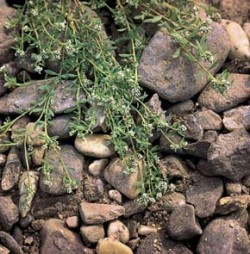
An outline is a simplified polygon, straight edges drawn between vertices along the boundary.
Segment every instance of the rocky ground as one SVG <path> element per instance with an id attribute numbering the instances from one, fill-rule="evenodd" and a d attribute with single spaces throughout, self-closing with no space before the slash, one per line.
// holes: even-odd
<path id="1" fill-rule="evenodd" d="M 219 8 L 224 21 L 220 24 L 214 22 L 206 45 L 215 55 L 220 65 L 212 70 L 215 75 L 225 68 L 230 70 L 229 79 L 233 82 L 224 95 L 213 89 L 206 76 L 200 77 L 198 68 L 184 58 L 172 59 L 175 46 L 163 31 L 156 31 L 153 37 L 144 51 L 138 68 L 141 85 L 148 88 L 151 97 L 148 103 L 157 113 L 166 110 L 182 121 L 187 130 L 186 135 L 188 143 L 185 149 L 176 151 L 172 150 L 168 141 L 162 136 L 158 138 L 160 148 L 162 171 L 170 180 L 170 188 L 166 195 L 148 207 L 144 207 L 137 202 L 138 193 L 135 185 L 139 177 L 136 172 L 129 175 L 123 174 L 124 166 L 109 143 L 110 134 L 93 134 L 84 139 L 69 137 L 69 124 L 72 114 L 61 114 L 74 105 L 75 90 L 65 94 L 68 83 L 64 82 L 57 88 L 53 106 L 56 116 L 48 127 L 51 136 L 58 136 L 63 144 L 59 154 L 51 152 L 48 158 L 54 169 L 51 175 L 52 186 L 46 183 L 46 176 L 31 169 L 33 190 L 36 196 L 27 196 L 23 190 L 27 179 L 23 157 L 23 152 L 16 148 L 0 147 L 1 186 L 0 193 L 0 254 L 34 254 L 38 253 L 45 254 L 128 254 L 132 253 L 143 254 L 189 254 L 193 253 L 206 254 L 245 254 L 250 253 L 249 231 L 250 227 L 249 211 L 250 197 L 250 69 L 250 8 L 249 0 L 240 1 L 234 0 L 211 0 L 210 3 Z M 30 107 L 39 96 L 40 81 L 35 81 L 28 87 L 22 87 L 9 91 L 4 86 L 4 76 L 0 75 L 0 118 L 10 115 L 14 115 Z M 10 49 L 14 41 L 5 31 L 4 26 L 7 17 L 13 14 L 13 8 L 0 6 L 0 64 L 5 66 L 17 77 L 22 71 L 30 71 L 29 65 L 21 66 L 13 57 L 13 53 Z M 1 136 L 1 142 L 16 139 L 20 128 L 30 128 L 33 134 L 31 138 L 35 148 L 31 160 L 34 169 L 41 165 L 43 156 L 42 130 L 35 129 L 32 123 L 32 118 L 22 117 L 13 126 L 10 135 Z M 63 158 L 72 179 L 76 180 L 78 187 L 74 194 L 68 194 L 63 183 L 62 167 L 60 158 Z M 239 38 L 243 38 L 245 44 L 238 44 Z M 29 207 L 21 206 L 24 200 L 28 203 Z M 177 141 L 180 136 L 173 136 Z"/>

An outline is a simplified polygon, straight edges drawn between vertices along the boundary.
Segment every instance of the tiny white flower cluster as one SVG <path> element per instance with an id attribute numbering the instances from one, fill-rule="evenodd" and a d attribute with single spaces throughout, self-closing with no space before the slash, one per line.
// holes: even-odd
<path id="1" fill-rule="evenodd" d="M 37 15 L 39 14 L 37 9 L 31 9 L 31 12 L 30 10 L 31 15 L 35 17 L 35 16 L 39 16 Z"/>
<path id="2" fill-rule="evenodd" d="M 76 50 L 71 40 L 67 40 L 69 41 L 66 41 L 65 45 L 65 49 L 67 53 L 67 54 L 71 55 L 69 54 L 73 54 L 77 51 Z"/>

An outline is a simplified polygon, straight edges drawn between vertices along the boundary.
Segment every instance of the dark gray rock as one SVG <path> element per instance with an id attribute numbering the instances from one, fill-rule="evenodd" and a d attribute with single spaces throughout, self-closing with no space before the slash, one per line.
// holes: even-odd
<path id="1" fill-rule="evenodd" d="M 187 139 L 191 139 L 197 141 L 201 140 L 203 136 L 203 129 L 201 124 L 197 116 L 193 114 L 188 114 L 190 115 L 185 115 L 182 119 L 183 125 L 186 127 L 185 136 Z"/>
<path id="2" fill-rule="evenodd" d="M 234 220 L 230 220 L 216 219 L 207 225 L 201 237 L 197 247 L 197 253 L 200 254 L 212 254 L 210 253 L 217 254 L 246 254 L 250 252 L 250 246 L 248 236 L 246 230 L 240 226 L 238 222 Z"/>
<path id="3" fill-rule="evenodd" d="M 40 189 L 45 192 L 52 194 L 63 194 L 68 192 L 71 190 L 68 190 L 64 183 L 64 179 L 68 176 L 65 170 L 67 170 L 70 178 L 76 182 L 76 186 L 73 189 L 77 188 L 82 180 L 82 176 L 84 164 L 84 158 L 73 146 L 67 145 L 63 145 L 59 151 L 51 150 L 48 153 L 48 163 L 54 168 L 50 174 L 50 181 L 48 182 L 47 176 L 42 171 L 40 177 Z M 62 163 L 63 160 L 64 166 Z"/>
<path id="4" fill-rule="evenodd" d="M 228 79 L 230 81 L 232 81 L 232 83 L 227 89 L 224 95 L 214 89 L 211 85 L 212 84 L 208 84 L 204 90 L 203 90 L 198 99 L 199 104 L 204 107 L 208 109 L 210 109 L 216 112 L 221 112 L 230 109 L 247 100 L 250 96 L 250 75 L 242 74 L 230 73 Z"/>
<path id="5" fill-rule="evenodd" d="M 172 102 L 183 101 L 188 99 L 199 92 L 206 85 L 208 78 L 206 74 L 200 75 L 200 68 L 194 63 L 189 62 L 186 57 L 182 55 L 175 59 L 171 58 L 178 47 L 165 30 L 162 29 L 156 33 L 149 43 L 149 44 L 144 50 L 139 63 L 138 71 L 140 79 L 140 83 L 144 86 L 155 91 L 163 98 Z M 218 61 L 218 65 L 210 71 L 215 74 L 220 68 L 224 62 L 229 52 L 230 47 L 227 34 L 220 24 L 216 23 L 212 23 L 212 31 L 208 34 L 207 45 L 208 50 L 210 50 Z M 208 62 L 202 64 L 209 66 Z"/>
<path id="6" fill-rule="evenodd" d="M 130 200 L 124 203 L 123 205 L 125 209 L 125 214 L 123 215 L 127 218 L 135 214 L 141 213 L 145 211 L 146 207 L 141 204 L 140 203 L 137 199 L 133 199 L 135 200 Z"/>
<path id="7" fill-rule="evenodd" d="M 167 110 L 168 113 L 170 113 L 174 114 L 178 116 L 180 116 L 192 113 L 192 112 L 194 108 L 194 102 L 191 100 L 185 100 L 187 101 L 180 102 L 175 104 L 169 108 Z"/>
<path id="8" fill-rule="evenodd" d="M 208 161 L 200 161 L 197 166 L 198 168 L 203 174 L 211 176 L 223 176 L 228 179 L 235 181 L 238 181 L 244 177 L 250 174 L 250 167 L 249 169 L 250 159 L 249 155 L 250 151 L 250 137 L 248 133 L 243 129 L 237 130 L 227 134 L 223 134 L 219 135 L 216 141 L 210 147 L 208 151 Z"/>
<path id="9" fill-rule="evenodd" d="M 223 182 L 220 178 L 214 177 L 206 177 L 200 174 L 196 174 L 198 173 L 192 175 L 193 183 L 188 189 L 186 193 L 187 202 L 195 206 L 195 213 L 198 217 L 203 218 L 208 217 L 214 214 L 216 207 L 217 202 L 221 197 L 223 193 Z"/>
<path id="10" fill-rule="evenodd" d="M 47 254 L 51 253 L 56 254 L 73 254 L 86 253 L 87 248 L 83 245 L 81 240 L 78 234 L 74 233 L 65 227 L 63 221 L 56 219 L 51 219 L 47 221 L 46 221 L 40 232 L 41 239 L 41 243 L 40 254 Z"/>
<path id="11" fill-rule="evenodd" d="M 65 114 L 56 117 L 51 120 L 48 125 L 48 134 L 51 136 L 56 136 L 60 139 L 65 139 L 71 136 L 69 134 L 70 130 L 70 124 L 73 120 L 72 119 L 73 115 L 71 114 Z"/>
<path id="12" fill-rule="evenodd" d="M 167 232 L 172 239 L 176 240 L 186 240 L 191 238 L 202 233 L 202 230 L 197 220 L 196 220 L 194 207 L 190 205 L 185 204 L 176 208 L 172 213 L 169 218 L 169 221 L 167 227 Z"/>
<path id="13" fill-rule="evenodd" d="M 0 197 L 0 224 L 5 231 L 7 231 L 11 230 L 11 229 L 16 222 L 18 222 L 19 218 L 19 212 L 18 208 L 13 202 L 11 198 L 12 197 L 7 196 L 5 197 Z"/>

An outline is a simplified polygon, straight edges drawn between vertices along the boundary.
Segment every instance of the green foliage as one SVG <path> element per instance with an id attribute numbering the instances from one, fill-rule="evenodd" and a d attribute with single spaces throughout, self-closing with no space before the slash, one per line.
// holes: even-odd
<path id="1" fill-rule="evenodd" d="M 27 1 L 24 7 L 19 9 L 16 20 L 9 21 L 7 25 L 8 29 L 19 27 L 21 32 L 16 35 L 16 44 L 14 48 L 17 56 L 21 58 L 31 52 L 34 68 L 38 74 L 44 73 L 48 82 L 40 88 L 42 96 L 29 111 L 23 112 L 21 116 L 28 114 L 34 114 L 39 115 L 37 122 L 44 129 L 46 143 L 44 163 L 41 169 L 50 183 L 50 174 L 53 169 L 49 164 L 47 158 L 48 149 L 55 149 L 57 152 L 60 148 L 56 138 L 48 136 L 47 128 L 49 121 L 55 116 L 51 107 L 55 89 L 62 80 L 70 80 L 73 87 L 76 91 L 76 107 L 70 111 L 74 113 L 74 120 L 71 124 L 70 135 L 79 135 L 83 137 L 93 132 L 93 128 L 96 122 L 95 111 L 88 108 L 101 108 L 105 115 L 105 126 L 112 136 L 112 142 L 117 153 L 127 166 L 124 174 L 132 174 L 139 160 L 143 160 L 144 169 L 143 180 L 139 185 L 141 193 L 141 202 L 145 204 L 162 196 L 167 191 L 168 181 L 164 180 L 161 173 L 157 148 L 153 146 L 150 140 L 156 130 L 161 132 L 171 143 L 173 149 L 183 148 L 185 144 L 184 140 L 178 144 L 173 143 L 169 138 L 169 134 L 176 133 L 184 137 L 185 131 L 181 123 L 171 121 L 163 121 L 161 115 L 156 115 L 144 102 L 146 96 L 139 85 L 137 69 L 138 61 L 147 40 L 144 27 L 148 23 L 154 23 L 167 30 L 169 34 L 179 46 L 173 57 L 177 58 L 182 53 L 191 61 L 195 62 L 205 71 L 218 87 L 224 87 L 224 79 L 218 80 L 210 74 L 209 70 L 203 66 L 202 61 L 206 61 L 213 64 L 213 56 L 205 47 L 206 36 L 210 28 L 211 19 L 203 21 L 199 18 L 197 9 L 191 1 L 187 0 L 170 1 L 154 0 L 116 0 L 113 6 L 109 5 L 109 1 L 101 0 L 90 0 L 83 3 L 78 0 L 66 1 L 33 0 L 35 1 Z M 100 19 L 88 7 L 98 12 L 107 11 L 111 13 L 117 30 L 120 34 L 119 38 L 113 41 L 106 36 Z M 64 182 L 70 193 L 77 185 L 70 177 L 65 166 L 64 168 L 65 175 Z M 16 120 L 6 121 L 1 130 L 7 132 Z M 19 85 L 11 78 L 6 75 L 7 85 L 12 88 Z M 121 52 L 117 51 L 118 44 L 126 48 Z M 48 63 L 53 65 L 52 69 L 45 69 Z M 86 95 L 86 99 L 81 99 L 82 92 Z M 124 159 L 130 153 L 130 161 Z"/>

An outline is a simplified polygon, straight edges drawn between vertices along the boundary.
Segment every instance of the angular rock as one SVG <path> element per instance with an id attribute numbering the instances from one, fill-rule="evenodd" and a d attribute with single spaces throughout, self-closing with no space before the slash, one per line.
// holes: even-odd
<path id="1" fill-rule="evenodd" d="M 85 115 L 85 119 L 89 119 L 93 117 L 95 121 L 92 128 L 90 129 L 94 132 L 102 131 L 105 132 L 107 131 L 107 127 L 105 122 L 106 118 L 104 110 L 104 108 L 99 106 L 91 106 L 87 111 Z"/>
<path id="2" fill-rule="evenodd" d="M 168 113 L 170 113 L 174 114 L 178 116 L 180 116 L 188 114 L 192 112 L 194 108 L 194 102 L 191 100 L 187 100 L 182 102 L 177 103 L 169 108 L 167 110 Z"/>
<path id="3" fill-rule="evenodd" d="M 119 191 L 115 190 L 109 190 L 108 195 L 111 200 L 113 200 L 119 204 L 123 203 L 122 202 L 122 195 Z"/>
<path id="4" fill-rule="evenodd" d="M 40 254 L 49 254 L 47 253 L 59 254 L 63 253 L 68 254 L 72 254 L 87 253 L 85 252 L 87 248 L 83 245 L 81 240 L 79 236 L 75 233 L 74 233 L 65 227 L 63 221 L 56 219 L 51 219 L 46 221 L 40 232 L 41 239 L 41 243 Z"/>
<path id="5" fill-rule="evenodd" d="M 25 171 L 22 175 L 19 182 L 19 193 L 20 197 L 19 202 L 19 207 L 20 213 L 22 217 L 25 217 L 27 214 L 31 209 L 32 202 L 35 195 L 37 191 L 39 178 L 39 172 L 33 171 Z"/>
<path id="6" fill-rule="evenodd" d="M 202 233 L 202 230 L 198 222 L 195 217 L 195 211 L 193 206 L 185 204 L 176 208 L 172 213 L 169 218 L 169 220 L 167 228 L 167 232 L 170 236 L 172 238 L 175 240 L 186 240 L 191 238 Z"/>
<path id="7" fill-rule="evenodd" d="M 7 191 L 14 187 L 18 182 L 20 175 L 20 173 L 22 166 L 19 156 L 19 152 L 16 148 L 12 147 L 7 157 L 7 161 L 3 170 L 2 176 L 1 185 L 2 190 Z"/>
<path id="8" fill-rule="evenodd" d="M 0 242 L 12 252 L 10 253 L 17 254 L 24 254 L 24 252 L 23 252 L 21 247 L 13 237 L 9 234 L 3 231 L 0 231 Z"/>
<path id="9" fill-rule="evenodd" d="M 228 81 L 232 81 L 232 83 L 227 89 L 224 94 L 222 94 L 214 89 L 211 85 L 211 83 L 207 85 L 205 89 L 203 90 L 198 99 L 199 104 L 204 107 L 208 109 L 210 109 L 216 112 L 221 112 L 230 109 L 247 100 L 250 96 L 250 75 L 242 74 L 230 73 L 228 77 Z"/>
<path id="10" fill-rule="evenodd" d="M 141 160 L 136 161 L 135 165 L 133 169 L 134 172 L 129 174 L 125 174 L 126 167 L 124 163 L 121 159 L 117 158 L 116 158 L 114 159 L 113 159 L 105 170 L 104 173 L 105 180 L 129 199 L 133 199 L 137 198 L 139 194 L 138 183 L 142 178 L 144 168 Z M 129 159 L 128 157 L 125 159 Z"/>
<path id="11" fill-rule="evenodd" d="M 31 109 L 35 102 L 38 102 L 43 96 L 47 94 L 47 89 L 45 94 L 45 92 L 41 90 L 43 86 L 53 85 L 48 81 L 32 81 L 31 85 L 15 88 L 11 93 L 7 94 L 0 98 L 0 114 L 8 115 L 11 114 L 16 114 L 22 111 Z M 54 91 L 53 102 L 51 106 L 52 110 L 55 114 L 60 114 L 67 110 L 74 108 L 76 104 L 76 88 L 71 87 L 71 82 L 67 81 L 58 84 Z M 81 98 L 82 99 L 85 97 L 82 93 Z"/>
<path id="12" fill-rule="evenodd" d="M 206 74 L 200 75 L 199 76 L 200 68 L 194 63 L 189 62 L 186 57 L 182 55 L 177 58 L 171 58 L 178 47 L 165 30 L 162 29 L 157 32 L 151 40 L 149 44 L 144 50 L 139 63 L 138 71 L 141 84 L 158 93 L 163 98 L 169 101 L 174 102 L 187 100 L 200 91 L 206 85 L 208 78 Z M 213 54 L 218 61 L 218 65 L 210 71 L 214 74 L 219 70 L 228 55 L 230 46 L 228 40 L 228 36 L 220 24 L 216 23 L 212 23 L 212 29 L 207 38 L 207 47 Z M 209 66 L 208 62 L 202 64 Z"/>
<path id="13" fill-rule="evenodd" d="M 171 212 L 180 206 L 185 205 L 186 203 L 185 196 L 182 194 L 178 192 L 168 192 L 170 193 L 166 193 L 162 198 L 162 205 L 164 209 L 168 212 Z"/>
<path id="14" fill-rule="evenodd" d="M 85 226 L 81 226 L 80 231 L 82 237 L 85 242 L 93 244 L 98 242 L 99 240 L 104 238 L 105 237 L 105 233 L 104 228 L 102 224 L 98 225 L 93 225 Z"/>
<path id="15" fill-rule="evenodd" d="M 222 127 L 222 121 L 219 115 L 214 112 L 211 110 L 205 110 L 203 111 L 199 111 L 194 114 L 200 124 L 204 130 L 220 130 Z"/>
<path id="16" fill-rule="evenodd" d="M 115 220 L 115 221 L 110 222 L 108 227 L 107 234 L 108 237 L 112 236 L 119 241 L 123 243 L 127 243 L 129 240 L 129 231 L 127 227 L 120 221 L 119 220 Z"/>
<path id="17" fill-rule="evenodd" d="M 115 154 L 115 152 L 111 142 L 112 137 L 110 135 L 96 134 L 92 134 L 94 135 L 90 135 L 83 138 L 77 136 L 75 140 L 75 145 L 76 149 L 85 155 L 86 155 L 98 158 L 102 158 L 109 157 Z"/>
<path id="18" fill-rule="evenodd" d="M 226 129 L 230 131 L 237 129 L 245 128 L 246 130 L 250 130 L 250 106 L 240 106 L 238 107 L 224 112 L 223 123 Z"/>
<path id="19" fill-rule="evenodd" d="M 236 195 L 241 194 L 243 187 L 241 183 L 234 182 L 230 181 L 226 181 L 225 184 L 225 186 L 226 192 L 228 196 L 232 195 Z"/>
<path id="20" fill-rule="evenodd" d="M 41 172 L 40 181 L 40 189 L 45 192 L 52 194 L 63 194 L 71 191 L 71 187 L 74 189 L 78 188 L 79 185 L 82 180 L 82 175 L 84 164 L 84 158 L 73 146 L 67 145 L 62 145 L 60 151 L 52 150 L 48 151 L 48 157 L 47 159 L 49 164 L 54 169 L 50 172 L 49 179 L 45 172 Z M 71 180 L 75 181 L 76 185 L 74 186 L 66 186 L 64 183 L 65 178 L 68 177 L 68 173 L 71 179 Z M 64 171 L 67 170 L 67 173 Z M 63 160 L 63 165 L 62 163 Z"/>
<path id="21" fill-rule="evenodd" d="M 220 178 L 214 177 L 206 177 L 200 174 L 194 174 L 192 175 L 193 183 L 186 192 L 186 194 L 187 202 L 195 206 L 195 213 L 198 217 L 203 218 L 209 217 L 210 216 L 214 214 L 216 207 L 217 202 L 221 197 L 223 193 L 223 182 Z"/>
<path id="22" fill-rule="evenodd" d="M 245 229 L 240 227 L 238 222 L 234 220 L 215 219 L 206 226 L 198 244 L 197 249 L 197 254 L 238 254 L 249 253 L 250 249 L 249 241 L 247 233 Z"/>
<path id="23" fill-rule="evenodd" d="M 68 227 L 68 228 L 73 229 L 74 229 L 78 228 L 80 221 L 78 216 L 70 216 L 72 217 L 68 217 L 66 220 L 66 223 Z"/>
<path id="24" fill-rule="evenodd" d="M 129 247 L 122 243 L 111 237 L 107 238 L 105 238 L 100 240 L 98 243 L 97 248 L 96 247 L 97 254 L 108 254 L 106 253 L 113 254 L 118 254 L 116 253 L 123 254 L 133 254 L 132 250 Z"/>
<path id="25" fill-rule="evenodd" d="M 64 114 L 63 115 L 57 116 L 50 121 L 48 125 L 48 134 L 53 137 L 54 136 L 58 137 L 60 139 L 65 139 L 70 137 L 70 124 L 72 121 L 73 114 Z"/>
<path id="26" fill-rule="evenodd" d="M 33 147 L 32 156 L 32 162 L 35 164 L 33 165 L 40 166 L 43 164 L 43 161 L 44 163 L 43 159 L 45 151 L 45 147 L 43 146 L 39 146 L 37 147 Z"/>
<path id="27" fill-rule="evenodd" d="M 154 254 L 158 253 L 165 254 L 192 254 L 192 251 L 191 251 L 181 243 L 175 242 L 167 238 L 166 238 L 165 234 L 154 233 L 149 235 L 144 239 L 142 240 L 137 250 L 137 254 Z"/>
<path id="28" fill-rule="evenodd" d="M 221 198 L 218 203 L 216 210 L 216 213 L 223 214 L 228 214 L 235 211 L 246 209 L 250 203 L 250 195 L 248 195 L 244 194 L 246 195 L 241 195 L 225 197 Z"/>
<path id="29" fill-rule="evenodd" d="M 89 166 L 88 170 L 90 174 L 97 177 L 98 175 L 99 177 L 107 165 L 109 161 L 108 159 L 98 159 L 100 160 L 96 160 L 92 162 Z"/>
<path id="30" fill-rule="evenodd" d="M 81 202 L 80 208 L 80 214 L 82 219 L 85 224 L 99 224 L 112 220 L 116 219 L 121 216 L 125 214 L 125 209 L 123 206 L 115 205 L 104 204 L 94 203 Z"/>
<path id="31" fill-rule="evenodd" d="M 197 167 L 203 174 L 211 176 L 222 176 L 233 181 L 238 181 L 244 177 L 250 174 L 249 163 L 250 165 L 250 157 L 248 156 L 250 152 L 250 137 L 248 133 L 243 129 L 237 130 L 227 134 L 223 134 L 219 135 L 215 143 L 210 146 L 208 153 L 208 161 L 202 161 L 198 163 Z"/>
<path id="32" fill-rule="evenodd" d="M 31 122 L 26 125 L 25 135 L 26 133 L 27 137 L 27 143 L 28 145 L 37 146 L 41 146 L 45 144 L 46 144 L 46 137 L 45 133 L 43 129 L 43 126 L 39 125 L 38 125 L 35 123 Z"/>
<path id="33" fill-rule="evenodd" d="M 185 136 L 188 139 L 190 139 L 198 141 L 202 139 L 203 135 L 203 129 L 201 124 L 197 117 L 193 114 L 188 114 L 190 115 L 185 115 L 182 119 L 183 125 L 186 127 Z"/>
<path id="34" fill-rule="evenodd" d="M 15 10 L 6 6 L 1 6 L 0 9 L 0 66 L 5 63 L 9 62 L 13 57 L 13 53 L 12 46 L 14 45 L 15 41 L 15 40 L 12 35 L 10 35 L 9 31 L 6 30 L 5 25 L 9 18 L 13 18 L 15 15 Z"/>
<path id="35" fill-rule="evenodd" d="M 11 198 L 12 197 L 7 196 L 5 197 L 0 197 L 0 224 L 2 228 L 6 231 L 12 230 L 11 229 L 16 222 L 18 222 L 19 218 L 19 212 L 18 208 L 13 202 Z"/>

